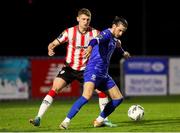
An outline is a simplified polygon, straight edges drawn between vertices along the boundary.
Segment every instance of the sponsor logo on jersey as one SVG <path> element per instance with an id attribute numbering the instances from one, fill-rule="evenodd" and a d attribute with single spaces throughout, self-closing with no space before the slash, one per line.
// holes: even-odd
<path id="1" fill-rule="evenodd" d="M 76 46 L 76 49 L 87 49 L 88 46 Z"/>
<path id="2" fill-rule="evenodd" d="M 102 39 L 103 37 L 100 33 L 97 37 L 97 38 Z"/>

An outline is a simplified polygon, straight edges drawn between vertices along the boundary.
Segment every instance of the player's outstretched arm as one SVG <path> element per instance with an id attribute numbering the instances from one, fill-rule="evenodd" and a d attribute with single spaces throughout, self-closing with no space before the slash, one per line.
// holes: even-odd
<path id="1" fill-rule="evenodd" d="M 122 54 L 125 59 L 126 57 L 126 59 L 131 57 L 130 53 L 126 51 L 122 48 L 122 45 L 121 40 L 118 39 L 117 44 L 116 45 L 118 49 L 119 47 L 119 49 Z"/>
<path id="2" fill-rule="evenodd" d="M 93 38 L 95 39 L 92 39 L 88 45 L 88 47 L 85 53 L 85 57 L 88 58 L 89 58 L 91 53 L 94 46 L 98 44 L 98 43 L 97 39 Z"/>
<path id="3" fill-rule="evenodd" d="M 60 44 L 58 40 L 56 38 L 53 42 L 49 43 L 48 48 L 48 54 L 49 56 L 53 56 L 55 54 L 54 49 L 54 48 Z"/>
<path id="4" fill-rule="evenodd" d="M 92 51 L 92 46 L 88 46 L 88 47 L 85 53 L 85 57 L 88 59 L 89 58 Z"/>

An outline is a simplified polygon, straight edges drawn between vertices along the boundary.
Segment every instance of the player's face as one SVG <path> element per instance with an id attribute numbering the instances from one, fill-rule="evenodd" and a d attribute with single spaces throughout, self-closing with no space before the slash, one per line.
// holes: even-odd
<path id="1" fill-rule="evenodd" d="M 81 15 L 77 17 L 77 21 L 79 22 L 79 26 L 84 29 L 88 28 L 91 20 L 91 17 L 88 16 L 84 14 L 81 14 Z"/>
<path id="2" fill-rule="evenodd" d="M 113 33 L 116 38 L 117 38 L 121 37 L 124 32 L 125 32 L 127 28 L 122 25 L 123 24 L 117 24 L 119 25 L 114 25 L 114 32 Z"/>

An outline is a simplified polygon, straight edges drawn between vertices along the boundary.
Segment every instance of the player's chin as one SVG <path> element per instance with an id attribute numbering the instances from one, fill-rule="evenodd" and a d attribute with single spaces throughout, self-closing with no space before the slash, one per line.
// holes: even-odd
<path id="1" fill-rule="evenodd" d="M 113 35 L 116 37 L 114 38 L 119 38 L 121 37 L 117 35 Z"/>
<path id="2" fill-rule="evenodd" d="M 87 25 L 82 26 L 86 29 L 90 26 L 88 25 Z"/>

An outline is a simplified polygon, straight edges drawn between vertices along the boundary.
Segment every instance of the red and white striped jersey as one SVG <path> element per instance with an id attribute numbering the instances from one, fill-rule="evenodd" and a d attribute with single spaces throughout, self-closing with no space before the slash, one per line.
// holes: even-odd
<path id="1" fill-rule="evenodd" d="M 99 32 L 99 31 L 91 27 L 88 28 L 87 32 L 83 34 L 78 30 L 78 26 L 75 26 L 67 29 L 57 38 L 60 43 L 68 42 L 67 46 L 66 57 L 66 61 L 72 69 L 80 71 L 85 69 L 87 61 L 87 59 L 85 57 L 85 52 L 87 48 L 89 43 L 92 38 L 97 36 Z"/>

